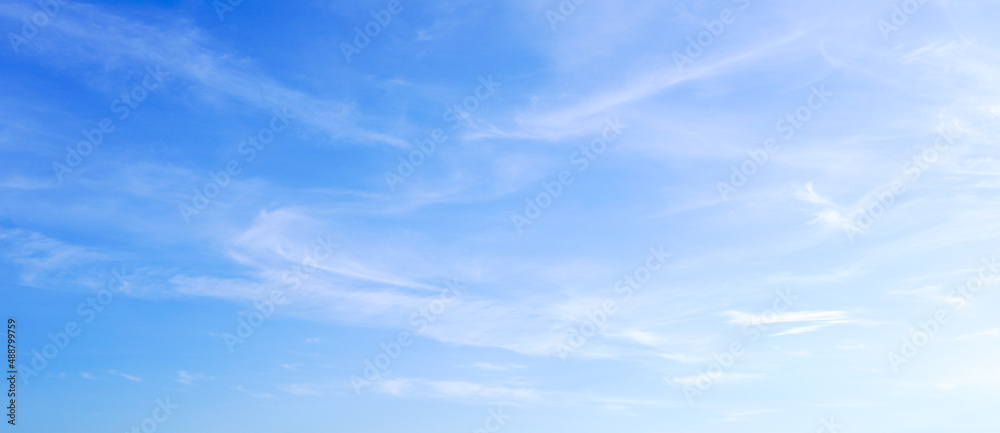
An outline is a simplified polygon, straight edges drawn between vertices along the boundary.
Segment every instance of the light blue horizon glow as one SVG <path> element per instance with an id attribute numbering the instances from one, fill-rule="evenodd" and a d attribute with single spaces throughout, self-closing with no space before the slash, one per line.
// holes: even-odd
<path id="1" fill-rule="evenodd" d="M 2 310 L 18 324 L 18 427 L 25 432 L 157 431 L 558 432 L 803 432 L 996 433 L 1000 392 L 998 307 L 1000 148 L 1000 33 L 994 28 L 1000 5 L 989 1 L 846 0 L 839 2 L 518 0 L 498 3 L 465 1 L 261 2 L 242 1 L 42 2 L 15 0 L 0 5 L 5 45 L 1 47 L 0 294 Z"/>

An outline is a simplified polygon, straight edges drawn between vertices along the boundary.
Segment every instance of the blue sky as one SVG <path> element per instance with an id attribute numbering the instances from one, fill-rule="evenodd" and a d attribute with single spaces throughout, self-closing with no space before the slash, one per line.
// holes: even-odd
<path id="1" fill-rule="evenodd" d="M 996 432 L 1000 389 L 997 279 L 1000 99 L 997 4 L 992 2 L 846 0 L 841 2 L 518 0 L 506 2 L 280 2 L 174 1 L 42 3 L 16 0 L 0 5 L 6 44 L 0 51 L 0 154 L 0 267 L 3 313 L 18 320 L 18 428 L 28 432 L 178 431 L 547 432 Z"/>

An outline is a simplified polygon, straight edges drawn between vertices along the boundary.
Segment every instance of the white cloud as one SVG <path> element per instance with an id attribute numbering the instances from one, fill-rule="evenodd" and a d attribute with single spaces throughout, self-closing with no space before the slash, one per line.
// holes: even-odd
<path id="1" fill-rule="evenodd" d="M 142 379 L 138 377 L 117 371 L 113 369 L 112 368 L 109 372 L 109 373 L 120 376 L 128 380 L 138 382 L 142 381 Z"/>
<path id="2" fill-rule="evenodd" d="M 327 133 L 334 138 L 347 137 L 370 142 L 380 142 L 403 148 L 410 147 L 405 141 L 386 133 L 356 126 L 352 119 L 357 114 L 351 105 L 343 102 L 320 99 L 296 89 L 290 88 L 258 71 L 253 62 L 207 48 L 212 43 L 206 33 L 193 26 L 175 22 L 167 28 L 131 20 L 114 14 L 101 7 L 78 3 L 63 4 L 58 19 L 52 21 L 32 42 L 45 57 L 66 64 L 96 64 L 103 68 L 114 69 L 125 67 L 139 69 L 149 66 L 161 65 L 170 75 L 169 79 L 179 78 L 200 84 L 207 100 L 213 100 L 216 94 L 226 95 L 242 104 L 255 107 L 264 112 L 274 109 L 291 108 L 295 122 L 302 122 Z M 0 8 L 0 14 L 16 20 L 31 13 L 26 8 Z"/>
<path id="3" fill-rule="evenodd" d="M 195 381 L 209 379 L 211 378 L 201 373 L 193 374 L 186 371 L 178 371 L 178 375 L 177 382 L 181 383 L 185 385 L 192 385 Z"/>
<path id="4" fill-rule="evenodd" d="M 479 369 L 490 371 L 505 371 L 517 369 L 522 369 L 527 367 L 522 365 L 511 363 L 506 363 L 502 364 L 483 362 L 477 362 L 471 365 Z"/>
<path id="5" fill-rule="evenodd" d="M 1000 337 L 1000 328 L 992 328 L 987 330 L 975 333 L 963 335 L 956 337 L 956 340 L 966 340 L 986 338 L 995 338 Z"/>
<path id="6" fill-rule="evenodd" d="M 238 391 L 242 392 L 255 398 L 266 399 L 273 398 L 272 394 L 261 392 L 254 392 L 246 390 L 242 385 L 238 385 L 233 388 Z"/>
<path id="7" fill-rule="evenodd" d="M 761 415 L 784 412 L 782 410 L 770 409 L 763 409 L 761 410 L 756 410 L 736 412 L 726 414 L 725 417 L 720 420 L 720 422 L 746 422 L 749 418 Z"/>
<path id="8" fill-rule="evenodd" d="M 418 395 L 424 397 L 447 399 L 469 399 L 511 403 L 536 401 L 539 397 L 538 392 L 531 388 L 521 387 L 510 387 L 502 385 L 490 385 L 464 381 L 439 381 L 420 379 L 394 379 L 390 380 L 380 381 L 374 389 L 378 392 L 394 395 Z"/>
<path id="9" fill-rule="evenodd" d="M 376 383 L 374 389 L 378 392 L 391 395 L 399 396 L 404 394 L 407 390 L 411 388 L 414 382 L 410 380 L 392 380 L 388 379 Z"/>
<path id="10" fill-rule="evenodd" d="M 323 394 L 318 386 L 314 384 L 304 383 L 296 383 L 294 384 L 281 384 L 277 386 L 277 388 L 292 395 L 301 396 L 321 396 Z"/>
<path id="11" fill-rule="evenodd" d="M 765 374 L 755 373 L 741 373 L 723 372 L 711 370 L 703 374 L 696 374 L 688 376 L 678 377 L 674 377 L 670 379 L 664 379 L 670 382 L 684 386 L 698 387 L 699 381 L 703 383 L 707 379 L 713 383 L 733 382 L 738 381 L 759 379 L 765 377 Z"/>
<path id="12" fill-rule="evenodd" d="M 729 311 L 725 313 L 731 317 L 730 323 L 745 325 L 799 322 L 826 322 L 843 323 L 849 319 L 846 311 L 806 311 L 763 314 L 754 314 L 736 311 Z"/>
<path id="13" fill-rule="evenodd" d="M 456 381 L 430 381 L 426 384 L 437 393 L 444 397 L 457 398 L 473 397 L 491 399 L 508 399 L 517 401 L 524 400 L 533 400 L 538 397 L 536 392 L 529 388 L 511 388 L 503 386 L 490 386 L 470 382 Z"/>

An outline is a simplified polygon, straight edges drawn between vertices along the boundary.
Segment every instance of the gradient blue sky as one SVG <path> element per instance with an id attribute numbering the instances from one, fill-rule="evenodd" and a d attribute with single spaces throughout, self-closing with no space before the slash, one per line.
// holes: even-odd
<path id="1" fill-rule="evenodd" d="M 247 431 L 474 432 L 499 408 L 509 415 L 502 432 L 817 432 L 830 417 L 847 432 L 991 432 L 1000 427 L 1000 328 L 994 272 L 981 273 L 1000 250 L 1000 151 L 999 4 L 991 1 L 662 1 L 586 1 L 572 8 L 555 0 L 408 2 L 368 44 L 345 60 L 344 48 L 387 2 L 243 2 L 220 15 L 211 1 L 67 2 L 49 16 L 37 2 L 14 0 L 0 5 L 5 44 L 0 51 L 0 242 L 3 314 L 17 318 L 21 372 L 69 322 L 81 329 L 35 376 L 20 380 L 18 429 L 27 432 L 115 432 L 139 426 L 164 398 L 181 407 L 156 427 L 159 432 Z M 357 392 L 351 382 L 403 331 L 413 337 L 380 378 Z M 275 291 L 284 300 L 244 341 L 228 350 L 227 338 Z M 889 359 L 942 310 L 951 319 L 897 369 Z M 201 211 L 186 218 L 182 207 L 229 165 L 239 170 Z M 559 351 L 603 304 L 616 307 L 601 329 L 565 357 Z M 102 142 L 66 173 L 52 168 L 106 119 Z M 128 283 L 99 313 L 86 305 L 124 268 Z M 249 150 L 247 139 L 277 125 L 275 111 L 289 113 L 269 144 Z M 652 250 L 670 255 L 642 284 L 618 282 L 644 273 Z M 723 198 L 719 189 L 743 164 L 756 170 Z M 387 184 L 412 154 L 424 161 L 400 183 Z M 715 373 L 706 373 L 735 342 L 743 354 Z M 526 224 L 515 223 L 532 201 L 545 207 Z M 782 289 L 793 295 L 790 307 L 769 315 Z M 44 24 L 22 41 L 25 21 L 40 13 Z M 429 154 L 417 146 L 436 132 L 442 139 Z M 447 113 L 458 103 L 476 107 L 459 120 Z M 126 111 L 120 98 L 129 92 L 145 96 Z M 711 382 L 695 399 L 684 394 L 706 378 Z M 452 285 L 462 296 L 445 304 L 441 292 Z M 752 159 L 767 143 L 772 149 L 762 166 Z M 973 296 L 956 288 L 983 285 Z M 146 76 L 159 68 L 162 82 Z"/>

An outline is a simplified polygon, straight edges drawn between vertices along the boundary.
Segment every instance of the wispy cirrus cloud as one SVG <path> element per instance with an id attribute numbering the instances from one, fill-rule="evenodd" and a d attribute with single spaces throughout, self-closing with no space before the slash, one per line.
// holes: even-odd
<path id="1" fill-rule="evenodd" d="M 254 398 L 263 399 L 270 399 L 275 397 L 272 394 L 264 392 L 256 392 L 247 390 L 243 385 L 237 385 L 233 388 L 238 391 L 248 395 Z"/>
<path id="2" fill-rule="evenodd" d="M 810 323 L 809 325 L 794 327 L 770 335 L 774 336 L 791 335 L 816 331 L 831 326 L 840 324 L 861 323 L 856 319 L 852 319 L 846 311 L 806 311 L 760 314 L 755 314 L 736 311 L 729 311 L 725 313 L 730 317 L 730 323 L 742 325 L 764 325 L 780 323 Z"/>
<path id="3" fill-rule="evenodd" d="M 204 98 L 208 100 L 221 96 L 266 112 L 275 109 L 289 108 L 296 119 L 326 133 L 332 138 L 347 138 L 363 142 L 382 143 L 405 148 L 410 146 L 407 142 L 390 134 L 361 127 L 354 122 L 358 115 L 351 103 L 320 98 L 288 86 L 262 72 L 252 60 L 215 49 L 211 37 L 189 21 L 181 19 L 170 22 L 144 22 L 111 12 L 98 6 L 79 3 L 66 3 L 58 15 L 32 42 L 43 56 L 63 67 L 85 64 L 120 70 L 140 69 L 160 64 L 171 76 L 198 85 L 205 91 Z M 0 9 L 0 16 L 12 22 L 35 12 L 19 4 Z"/>
<path id="4" fill-rule="evenodd" d="M 143 380 L 139 377 L 120 372 L 114 369 L 112 369 L 108 371 L 109 373 L 126 379 L 135 382 L 140 382 Z"/>

